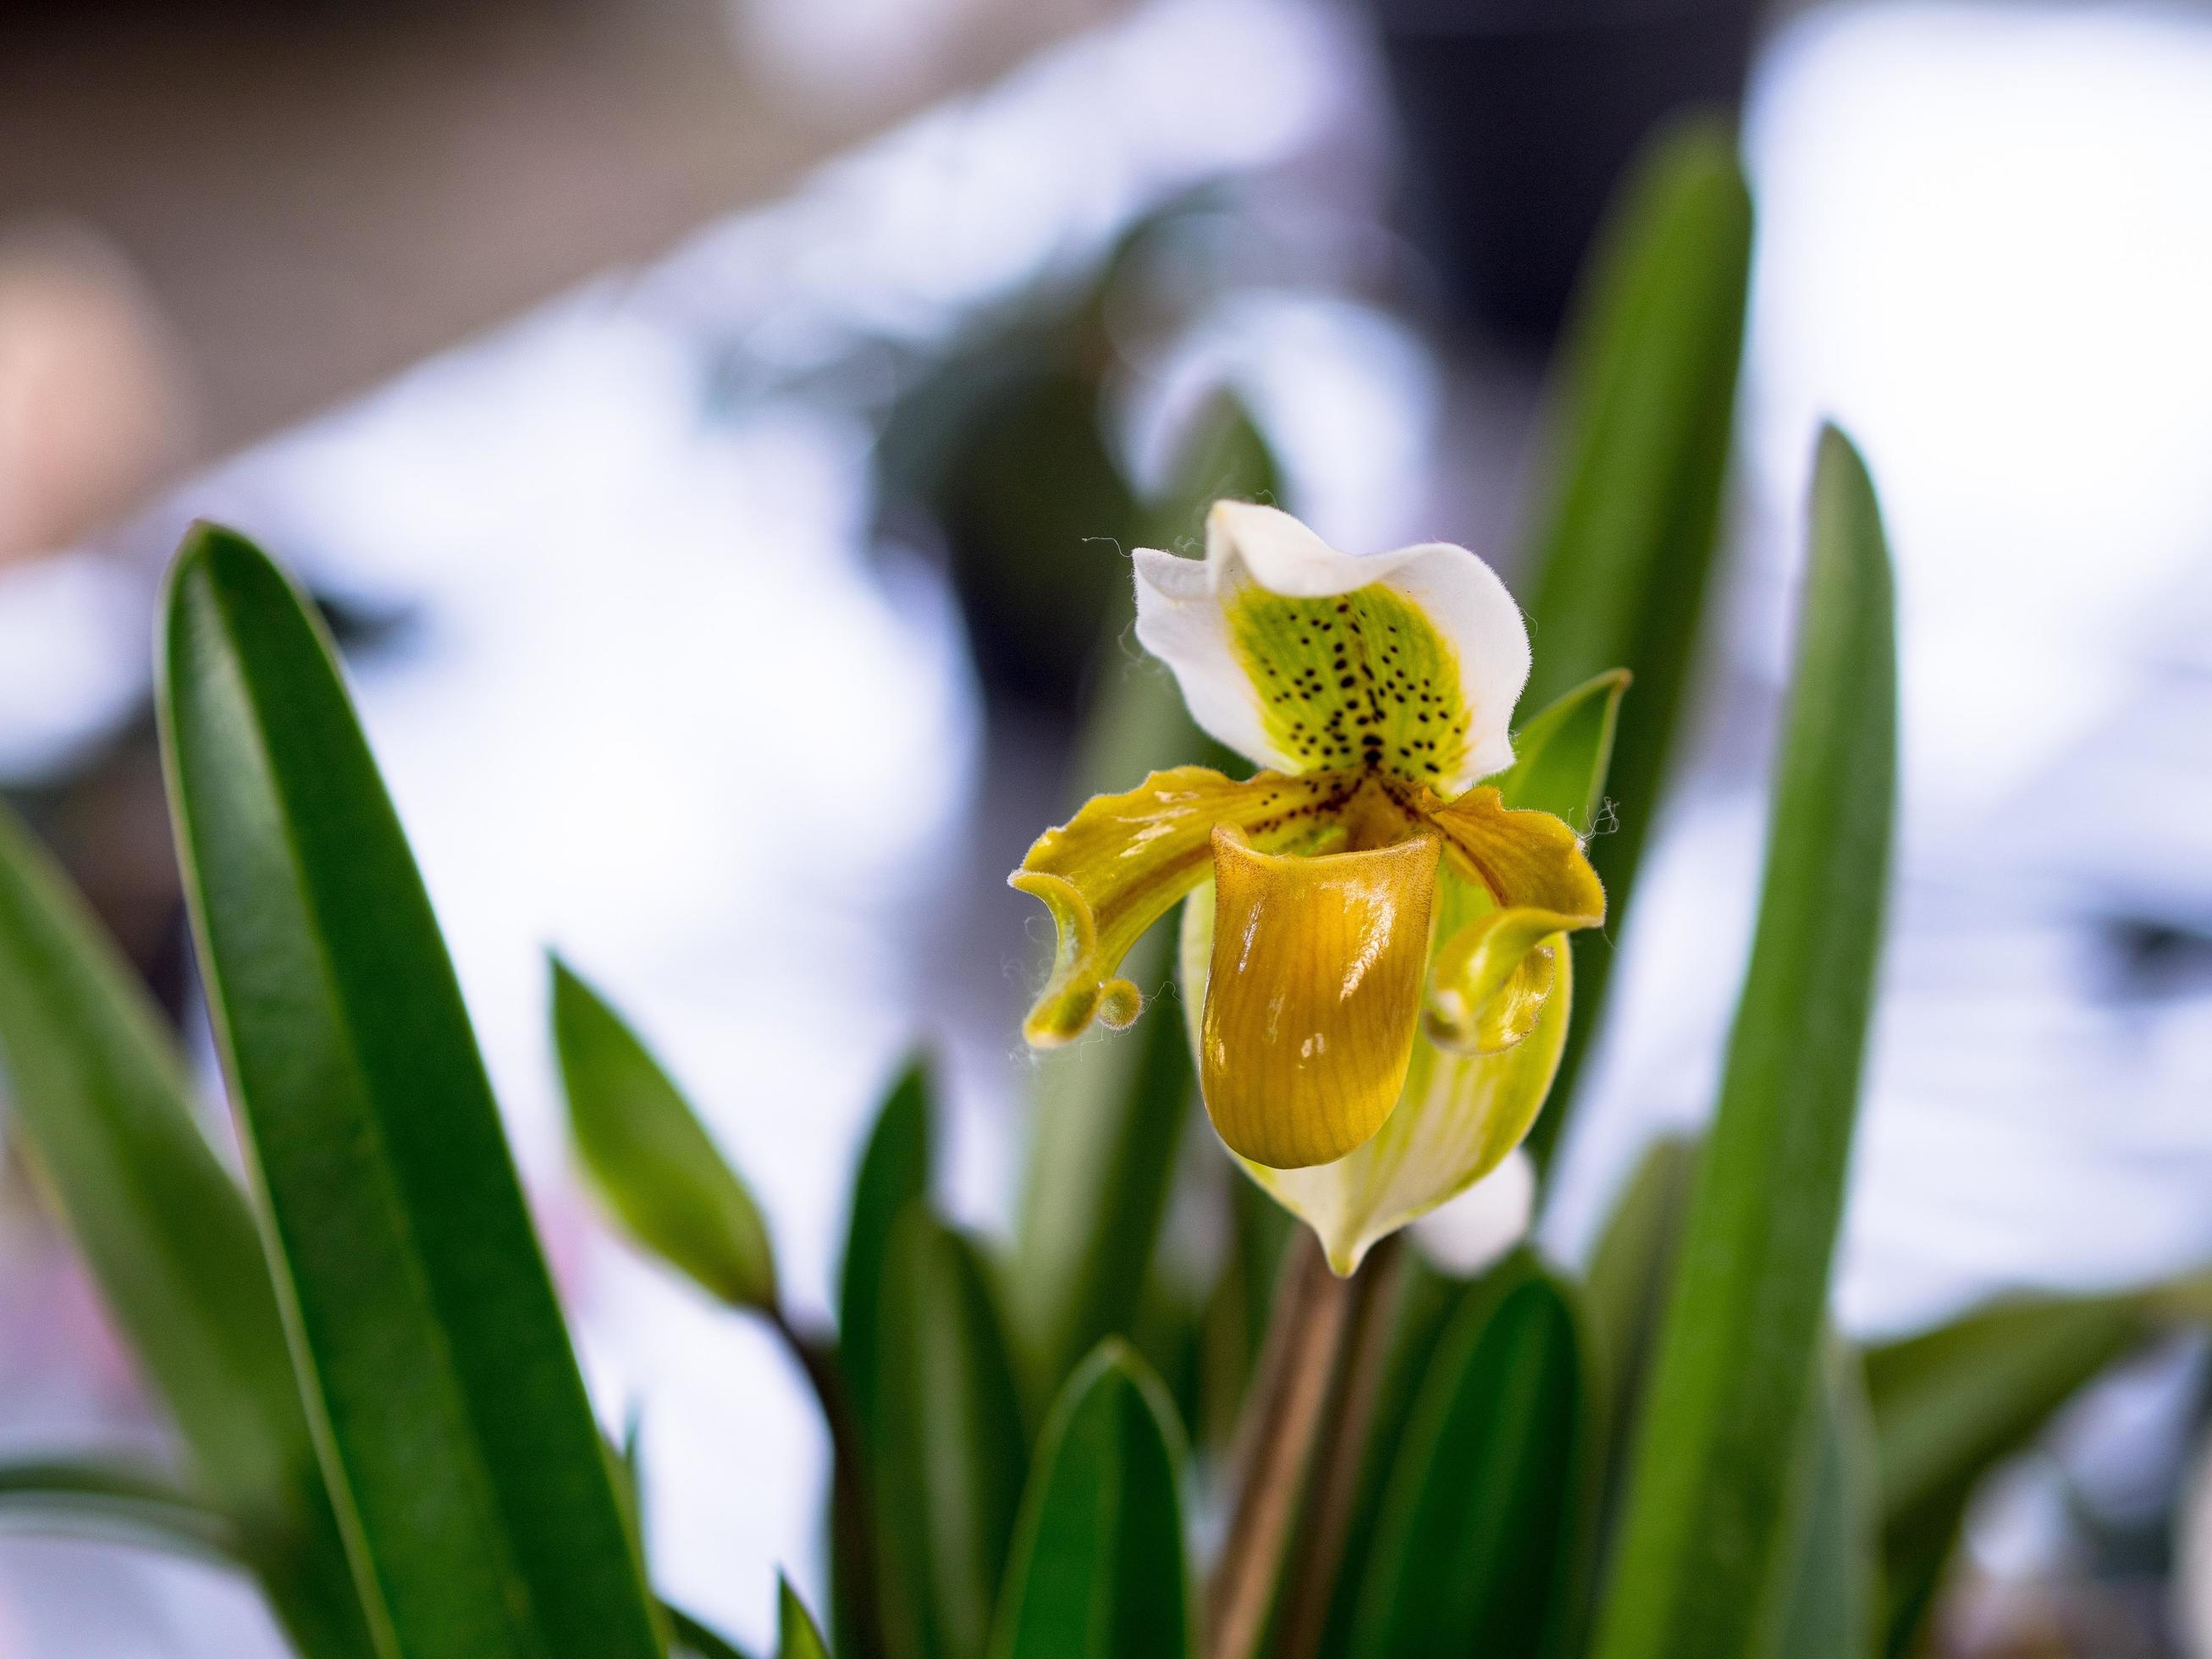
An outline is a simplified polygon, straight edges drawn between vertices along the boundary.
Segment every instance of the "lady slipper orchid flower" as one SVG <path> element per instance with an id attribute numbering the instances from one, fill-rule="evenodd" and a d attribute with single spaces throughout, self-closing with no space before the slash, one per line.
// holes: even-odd
<path id="1" fill-rule="evenodd" d="M 1364 556 L 1334 550 L 1295 519 L 1265 506 L 1221 501 L 1209 512 L 1203 561 L 1146 549 L 1135 553 L 1138 640 L 1170 666 L 1198 724 L 1263 769 L 1243 782 L 1196 765 L 1156 772 L 1130 793 L 1096 798 L 1035 843 L 1011 884 L 1042 899 L 1058 926 L 1052 975 L 1024 1025 L 1033 1046 L 1066 1043 L 1096 1019 L 1119 1029 L 1138 1015 L 1140 994 L 1116 969 L 1144 932 L 1186 896 L 1182 967 L 1205 1103 L 1218 1135 L 1258 1182 L 1317 1231 L 1337 1272 L 1350 1273 L 1370 1244 L 1479 1181 L 1519 1145 L 1547 1092 L 1565 1032 L 1571 967 L 1561 935 L 1602 921 L 1605 896 L 1574 830 L 1548 812 L 1508 809 L 1498 789 L 1481 783 L 1512 763 L 1509 722 L 1531 662 L 1522 614 L 1494 573 L 1467 549 L 1437 543 Z"/>

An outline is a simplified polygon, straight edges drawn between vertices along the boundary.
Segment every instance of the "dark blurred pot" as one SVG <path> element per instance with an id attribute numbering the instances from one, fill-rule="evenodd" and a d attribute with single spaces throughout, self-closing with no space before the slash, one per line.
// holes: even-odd
<path id="1" fill-rule="evenodd" d="M 1372 0 L 1388 72 L 1402 124 L 1413 234 L 1437 266 L 1457 309 L 1492 328 L 1548 341 L 1557 330 L 1599 219 L 1627 162 L 1656 125 L 1686 106 L 1736 110 L 1741 105 L 1758 5 L 1747 0 Z"/>

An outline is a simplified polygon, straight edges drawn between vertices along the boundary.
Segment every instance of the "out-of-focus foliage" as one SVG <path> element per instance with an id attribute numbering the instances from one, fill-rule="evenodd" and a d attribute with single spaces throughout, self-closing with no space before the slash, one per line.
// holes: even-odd
<path id="1" fill-rule="evenodd" d="M 0 809 L 0 1048 L 16 1128 L 118 1323 L 172 1415 L 191 1454 L 191 1478 L 222 1516 L 231 1547 L 251 1566 L 294 1639 L 319 1655 L 366 1655 L 373 1651 L 321 1475 L 253 1218 L 196 1123 L 181 1056 L 126 964 L 63 878 L 3 807 Z M 83 1515 L 89 1496 L 22 1471 L 12 1506 Z M 100 1506 L 112 1520 L 120 1500 L 112 1492 Z M 135 1499 L 129 1507 L 143 1522 L 149 1508 Z"/>
<path id="2" fill-rule="evenodd" d="M 1814 487 L 1808 576 L 1800 614 L 1797 665 L 1777 770 L 1764 895 L 1714 1125 L 1702 1158 L 1626 1492 L 1624 1518 L 1595 1651 L 1603 1659 L 1711 1659 L 1762 1651 L 1789 1563 L 1783 1547 L 1804 1459 L 1798 1454 L 1825 1311 L 1834 1235 L 1841 1210 L 1881 932 L 1893 801 L 1895 661 L 1888 556 L 1870 482 L 1850 444 L 1832 429 L 1822 436 Z"/>
<path id="3" fill-rule="evenodd" d="M 1594 1489 L 1590 1478 L 1603 1419 L 1596 1409 L 1578 1287 L 1525 1256 L 1507 1261 L 1465 1293 L 1396 1439 L 1394 1468 L 1382 1504 L 1367 1580 L 1360 1588 L 1351 1652 L 1359 1659 L 1405 1659 L 1497 1651 L 1545 1659 L 1572 1651 Z M 1484 1472 L 1471 1487 L 1467 1472 Z"/>
<path id="4" fill-rule="evenodd" d="M 1750 271 L 1753 207 L 1729 134 L 1717 126 L 1694 124 L 1659 140 L 1626 189 L 1585 279 L 1563 355 L 1549 445 L 1547 501 L 1533 522 L 1528 614 L 1538 648 L 1526 696 L 1540 704 L 1591 676 L 1625 667 L 1635 686 L 1622 708 L 1607 791 L 1614 809 L 1590 854 L 1609 895 L 1608 928 L 1573 941 L 1577 1010 L 1553 1103 L 1530 1134 L 1530 1153 L 1545 1162 L 1567 1123 L 1580 1057 L 1602 1018 L 1613 945 L 1630 911 L 1643 844 L 1659 799 L 1689 682 L 1719 535 Z"/>
<path id="5" fill-rule="evenodd" d="M 1865 1379 L 1872 1407 L 1884 1598 L 1880 1608 L 1881 1651 L 1897 1659 L 1913 1651 L 1957 1543 L 1970 1498 L 1991 1467 L 2038 1435 L 2055 1413 L 2089 1381 L 2152 1334 L 2160 1323 L 2160 1297 L 2149 1294 L 2070 1298 L 2036 1297 L 1998 1303 L 1948 1325 L 1869 1352 Z"/>
<path id="6" fill-rule="evenodd" d="M 769 1309 L 777 1302 L 773 1249 L 755 1200 L 725 1160 L 677 1086 L 620 1016 L 568 966 L 556 959 L 552 965 L 554 1031 L 579 1158 L 607 1204 L 645 1247 L 679 1267 L 711 1295 L 737 1306 Z"/>
<path id="7" fill-rule="evenodd" d="M 876 1441 L 880 1550 L 897 1615 L 885 1620 L 893 1659 L 982 1659 L 1029 1466 L 1029 1438 L 1012 1355 L 990 1269 L 973 1243 L 915 1205 L 895 1223 L 887 1254 L 879 1310 L 880 1389 Z"/>
<path id="8" fill-rule="evenodd" d="M 1030 1484 L 989 1650 L 990 1659 L 1112 1659 L 1135 1653 L 1178 1659 L 1190 1650 L 1193 1629 L 1181 1514 L 1181 1445 L 1170 1405 L 1156 1381 L 1126 1347 L 1109 1340 L 1071 1376 L 1041 1437 L 1036 1468 Z"/>
<path id="9" fill-rule="evenodd" d="M 1811 1445 L 1799 1453 L 1812 1463 L 1795 1525 L 1797 1549 L 1795 1562 L 1784 1569 L 1785 1581 L 1774 1653 L 1811 1659 L 1863 1659 L 1870 1653 L 1880 1607 L 1880 1571 L 1871 1427 L 1858 1356 L 1845 1345 L 1833 1340 L 1826 1346 L 1816 1397 L 1803 1432 Z"/>
<path id="10" fill-rule="evenodd" d="M 860 1420 L 872 1437 L 880 1431 L 877 1406 L 881 1390 L 880 1335 L 884 1274 L 894 1224 L 908 1206 L 927 1200 L 932 1182 L 935 1110 L 927 1063 L 916 1058 L 896 1080 L 880 1108 L 863 1153 L 856 1178 L 842 1267 L 839 1319 L 843 1370 Z"/>

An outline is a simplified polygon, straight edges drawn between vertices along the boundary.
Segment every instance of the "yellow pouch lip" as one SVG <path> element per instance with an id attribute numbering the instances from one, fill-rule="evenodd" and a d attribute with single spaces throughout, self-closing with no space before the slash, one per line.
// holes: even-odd
<path id="1" fill-rule="evenodd" d="M 1441 843 L 1427 832 L 1381 848 L 1311 856 L 1260 852 L 1231 827 L 1213 832 L 1216 929 L 1199 1040 L 1202 1092 L 1218 1134 L 1235 1153 L 1272 1168 L 1291 1169 L 1334 1162 L 1370 1138 L 1391 1113 L 1403 1089 L 1421 1016 Z"/>

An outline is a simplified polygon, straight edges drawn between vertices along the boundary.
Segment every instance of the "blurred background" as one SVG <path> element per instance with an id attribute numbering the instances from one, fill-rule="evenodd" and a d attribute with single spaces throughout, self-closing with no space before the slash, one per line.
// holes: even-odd
<path id="1" fill-rule="evenodd" d="M 1047 945 L 1042 912 L 1002 878 L 1067 804 L 1079 710 L 1128 665 L 1124 556 L 1195 425 L 1231 397 L 1267 441 L 1284 501 L 1341 547 L 1462 540 L 1512 574 L 1552 349 L 1606 202 L 1641 142 L 1683 109 L 1738 117 L 1759 217 L 1728 537 L 1682 761 L 1660 816 L 1545 1241 L 1575 1254 L 1649 1136 L 1706 1111 L 1748 933 L 1814 431 L 1830 415 L 1858 436 L 1882 488 L 1900 573 L 1905 720 L 1900 880 L 1838 1294 L 1854 1334 L 1906 1332 L 2002 1288 L 2123 1285 L 2212 1261 L 2212 15 L 2199 6 L 1828 0 L 504 0 L 459 11 L 400 0 L 192 5 L 107 0 L 0 12 L 0 786 L 58 850 L 207 1061 L 153 744 L 149 641 L 164 560 L 194 515 L 239 525 L 296 569 L 326 607 L 454 951 L 604 1416 L 641 1418 L 649 1532 L 671 1594 L 744 1638 L 765 1632 L 777 1564 L 816 1587 L 822 1436 L 782 1353 L 615 1241 L 575 1186 L 544 1029 L 549 945 L 608 989 L 684 1080 L 769 1208 L 798 1304 L 826 1312 L 851 1161 L 882 1082 L 925 1042 L 952 1104 L 951 1203 L 964 1221 L 1006 1231 L 1033 1085 L 1015 1026 Z M 2194 1338 L 2119 1369 L 1977 1504 L 1946 1652 L 2212 1656 L 2212 1557 L 2185 1454 L 2212 1391 Z M 161 1433 L 0 1124 L 0 1453 Z M 100 1545 L 0 1534 L 0 1656 L 276 1655 L 278 1642 L 242 1583 Z"/>

